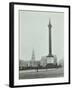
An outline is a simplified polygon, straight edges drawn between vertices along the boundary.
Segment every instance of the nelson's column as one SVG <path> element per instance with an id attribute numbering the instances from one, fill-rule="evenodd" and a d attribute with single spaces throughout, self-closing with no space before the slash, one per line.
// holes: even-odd
<path id="1" fill-rule="evenodd" d="M 47 64 L 56 64 L 57 63 L 57 59 L 55 54 L 54 56 L 52 53 L 52 40 L 51 31 L 52 33 L 51 29 L 52 27 L 50 19 L 49 21 L 49 26 L 48 24 L 49 32 L 49 36 L 48 34 L 49 40 L 49 53 L 47 57 L 46 55 L 47 60 Z"/>

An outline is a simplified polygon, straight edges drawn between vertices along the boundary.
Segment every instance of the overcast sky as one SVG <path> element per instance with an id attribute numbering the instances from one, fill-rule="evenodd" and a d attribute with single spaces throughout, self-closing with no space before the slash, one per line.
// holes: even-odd
<path id="1" fill-rule="evenodd" d="M 52 30 L 52 51 L 53 55 L 56 55 L 58 59 L 58 60 L 64 57 L 64 13 L 48 12 L 32 11 L 19 11 L 19 20 L 20 18 L 19 26 L 20 38 L 19 40 L 20 44 L 19 42 L 20 48 L 19 46 L 20 54 L 20 59 L 23 60 L 31 60 L 32 52 L 33 48 L 35 52 L 35 56 L 36 60 L 40 60 L 42 56 L 47 56 L 49 52 L 47 51 L 49 51 L 48 46 L 49 48 L 49 32 L 48 34 L 49 30 L 48 26 L 49 22 L 49 18 L 51 21 L 52 27 L 51 32 Z"/>

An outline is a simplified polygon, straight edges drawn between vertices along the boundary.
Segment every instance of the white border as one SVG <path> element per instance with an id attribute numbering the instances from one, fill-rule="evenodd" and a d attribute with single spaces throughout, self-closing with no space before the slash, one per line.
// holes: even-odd
<path id="1" fill-rule="evenodd" d="M 20 85 L 27 85 L 40 84 L 57 83 L 68 82 L 68 70 L 69 70 L 68 66 L 69 68 L 68 64 L 69 66 L 68 59 L 68 50 L 69 52 L 68 47 L 68 31 L 69 25 L 68 27 L 69 23 L 68 25 L 69 21 L 68 23 L 68 16 L 69 18 L 68 13 L 68 8 L 64 8 L 60 7 L 62 8 L 58 7 L 48 7 L 36 6 L 22 5 L 15 5 L 14 8 L 14 85 L 17 85 L 15 86 Z M 19 55 L 18 57 L 19 53 L 19 49 L 18 51 L 19 44 L 18 46 L 19 42 L 19 39 L 18 41 L 19 36 L 19 32 L 18 25 L 19 19 L 18 21 L 19 18 L 18 17 L 19 13 L 18 15 L 18 10 L 32 10 L 47 11 L 51 11 L 60 12 L 64 12 L 64 61 L 65 59 L 64 66 L 64 77 L 58 78 L 51 78 L 37 79 L 31 79 L 27 80 L 29 79 L 25 80 L 26 79 L 22 80 L 19 80 Z"/>

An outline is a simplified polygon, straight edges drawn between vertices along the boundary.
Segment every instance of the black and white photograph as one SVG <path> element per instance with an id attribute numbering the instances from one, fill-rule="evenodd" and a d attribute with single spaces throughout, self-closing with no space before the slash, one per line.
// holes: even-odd
<path id="1" fill-rule="evenodd" d="M 19 49 L 19 79 L 26 79 L 41 78 L 45 78 L 49 77 L 47 78 L 58 77 L 63 77 L 64 75 L 64 13 L 62 12 L 58 13 L 60 12 L 51 12 L 35 11 L 26 11 L 20 10 L 19 13 L 19 21 L 20 19 L 19 25 L 20 37 L 19 46 L 20 44 Z"/>
<path id="2" fill-rule="evenodd" d="M 15 3 L 10 3 L 10 19 L 11 17 L 10 26 L 10 31 L 11 29 L 10 38 L 15 41 L 11 41 L 10 45 L 11 47 L 11 56 L 12 58 L 10 62 L 10 81 L 13 81 L 11 82 L 10 83 L 11 87 L 16 86 L 28 86 L 47 85 L 65 84 L 69 84 L 70 82 L 70 53 L 69 49 L 70 43 L 69 39 L 71 38 L 69 37 L 70 31 L 70 6 L 56 5 L 39 4 Z"/>

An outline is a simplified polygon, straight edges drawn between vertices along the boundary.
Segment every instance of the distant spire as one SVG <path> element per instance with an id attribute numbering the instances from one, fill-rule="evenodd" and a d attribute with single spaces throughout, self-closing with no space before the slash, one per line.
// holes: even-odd
<path id="1" fill-rule="evenodd" d="M 33 60 L 34 62 L 35 58 L 35 53 L 33 48 L 32 52 L 32 56 L 31 60 Z"/>
<path id="2" fill-rule="evenodd" d="M 51 24 L 51 21 L 49 17 L 49 24 Z"/>

